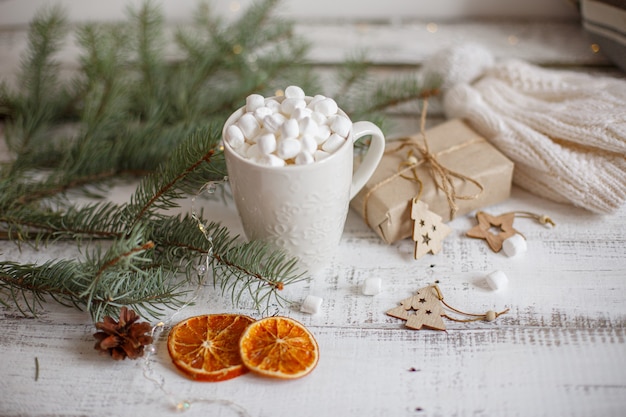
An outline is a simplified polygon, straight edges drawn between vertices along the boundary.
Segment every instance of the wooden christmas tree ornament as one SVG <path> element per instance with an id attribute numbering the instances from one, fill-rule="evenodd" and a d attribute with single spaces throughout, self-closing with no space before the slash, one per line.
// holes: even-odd
<path id="1" fill-rule="evenodd" d="M 447 304 L 444 299 L 439 287 L 435 284 L 423 288 L 417 291 L 415 295 L 401 301 L 400 306 L 390 309 L 385 313 L 390 316 L 401 319 L 406 321 L 406 327 L 417 330 L 424 328 L 445 331 L 446 328 L 442 318 L 444 317 L 453 321 L 460 322 L 469 322 L 481 320 L 488 321 L 493 321 L 499 316 L 508 312 L 508 308 L 500 312 L 488 311 L 483 314 L 477 314 L 467 313 L 457 309 Z M 448 309 L 459 314 L 470 317 L 466 319 L 459 319 L 448 315 L 444 309 L 444 305 Z"/>
<path id="2" fill-rule="evenodd" d="M 412 237 L 415 242 L 414 258 L 418 259 L 427 253 L 437 254 L 441 249 L 443 240 L 453 230 L 448 226 L 442 222 L 442 218 L 434 212 L 428 210 L 428 205 L 414 197 L 412 201 L 411 214 L 414 224 Z"/>
<path id="3" fill-rule="evenodd" d="M 445 330 L 445 325 L 441 317 L 445 315 L 435 286 L 430 286 L 418 290 L 414 296 L 400 301 L 401 305 L 386 312 L 386 314 L 406 321 L 406 327 L 418 330 L 424 327 L 436 330 Z"/>

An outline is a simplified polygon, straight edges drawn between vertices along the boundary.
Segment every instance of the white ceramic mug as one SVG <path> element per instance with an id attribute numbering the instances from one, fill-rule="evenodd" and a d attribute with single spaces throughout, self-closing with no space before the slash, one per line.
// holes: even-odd
<path id="1" fill-rule="evenodd" d="M 224 140 L 224 149 L 230 186 L 247 239 L 266 241 L 283 250 L 289 255 L 299 258 L 300 266 L 310 272 L 317 270 L 326 264 L 337 251 L 349 208 L 349 202 L 368 181 L 382 158 L 385 146 L 384 135 L 376 125 L 366 120 L 354 123 L 346 141 L 340 148 L 324 159 L 307 165 L 291 165 L 279 167 L 262 166 L 242 157 Z M 365 135 L 371 135 L 371 143 L 363 160 L 353 174 L 353 156 L 354 142 Z M 242 107 L 230 116 L 223 127 L 222 138 L 227 128 L 241 117 L 246 110 Z M 349 117 L 339 109 L 338 114 Z"/>

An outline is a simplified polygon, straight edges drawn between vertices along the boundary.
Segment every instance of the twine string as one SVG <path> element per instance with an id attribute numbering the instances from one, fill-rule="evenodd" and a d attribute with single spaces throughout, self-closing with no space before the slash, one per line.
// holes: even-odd
<path id="1" fill-rule="evenodd" d="M 491 321 L 500 316 L 507 313 L 509 310 L 508 308 L 500 312 L 489 312 L 481 314 L 468 313 L 457 309 L 453 307 L 446 303 L 440 289 L 435 283 L 433 286 L 438 298 L 442 304 L 450 310 L 458 314 L 463 315 L 471 318 L 465 319 L 461 319 L 445 314 L 441 315 L 453 321 L 460 322 L 471 322 L 483 320 Z M 489 313 L 494 314 L 490 319 Z"/>
<path id="2" fill-rule="evenodd" d="M 555 223 L 548 215 L 541 215 L 527 211 L 512 211 L 514 212 L 505 213 L 505 215 L 513 213 L 516 217 L 533 219 L 544 225 L 549 224 L 553 227 L 557 226 Z"/>
<path id="3" fill-rule="evenodd" d="M 390 183 L 400 177 L 418 183 L 419 189 L 417 199 L 421 196 L 423 189 L 423 184 L 416 169 L 423 164 L 427 164 L 429 173 L 433 180 L 436 187 L 444 192 L 450 211 L 450 219 L 453 219 L 458 209 L 457 200 L 472 200 L 478 198 L 484 190 L 484 186 L 478 181 L 473 178 L 450 169 L 442 165 L 438 159 L 441 155 L 452 152 L 469 145 L 482 141 L 482 137 L 452 147 L 436 154 L 430 151 L 425 128 L 428 105 L 428 97 L 424 98 L 420 119 L 420 130 L 421 142 L 412 138 L 405 138 L 400 146 L 385 152 L 385 154 L 396 153 L 408 148 L 407 159 L 401 163 L 395 173 L 372 186 L 364 196 L 363 207 L 363 216 L 367 225 L 371 227 L 368 214 L 369 201 L 372 194 L 382 187 Z M 466 195 L 458 195 L 454 182 L 455 178 L 475 185 L 478 189 L 477 193 Z M 410 171 L 413 176 L 407 176 Z M 420 158 L 414 155 L 418 154 Z"/>

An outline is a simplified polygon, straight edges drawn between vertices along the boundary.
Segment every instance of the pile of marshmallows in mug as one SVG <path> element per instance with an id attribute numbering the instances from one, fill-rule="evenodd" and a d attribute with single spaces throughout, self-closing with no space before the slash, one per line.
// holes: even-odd
<path id="1" fill-rule="evenodd" d="M 246 99 L 245 113 L 225 130 L 224 137 L 232 149 L 244 158 L 261 165 L 277 167 L 288 165 L 307 165 L 324 159 L 337 150 L 345 143 L 352 127 L 351 121 L 346 117 L 338 113 L 339 109 L 337 103 L 331 98 L 319 94 L 307 100 L 304 92 L 299 86 L 290 86 L 285 89 L 282 101 L 272 98 L 267 99 L 257 94 L 251 94 Z"/>

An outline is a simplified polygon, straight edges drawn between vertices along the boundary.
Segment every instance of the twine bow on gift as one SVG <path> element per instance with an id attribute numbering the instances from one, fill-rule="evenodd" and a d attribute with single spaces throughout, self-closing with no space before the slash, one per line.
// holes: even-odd
<path id="1" fill-rule="evenodd" d="M 414 199 L 419 200 L 423 190 L 423 184 L 417 172 L 418 167 L 426 162 L 430 174 L 437 188 L 444 192 L 450 209 L 450 219 L 453 219 L 458 209 L 457 200 L 472 200 L 478 198 L 484 190 L 483 185 L 478 181 L 468 176 L 452 170 L 442 165 L 437 158 L 439 154 L 435 154 L 430 151 L 425 131 L 425 126 L 428 103 L 428 98 L 424 98 L 420 122 L 420 133 L 422 141 L 412 138 L 406 138 L 400 146 L 385 153 L 396 153 L 408 149 L 406 160 L 400 164 L 396 173 L 374 185 L 366 194 L 364 200 L 364 218 L 368 226 L 370 226 L 367 210 L 369 198 L 376 190 L 399 177 L 416 182 L 419 186 L 418 194 Z M 458 195 L 454 182 L 455 178 L 472 183 L 478 188 L 478 192 L 470 195 Z M 445 150 L 444 153 L 455 151 L 474 142 L 470 141 Z M 409 171 L 413 176 L 408 176 Z"/>

